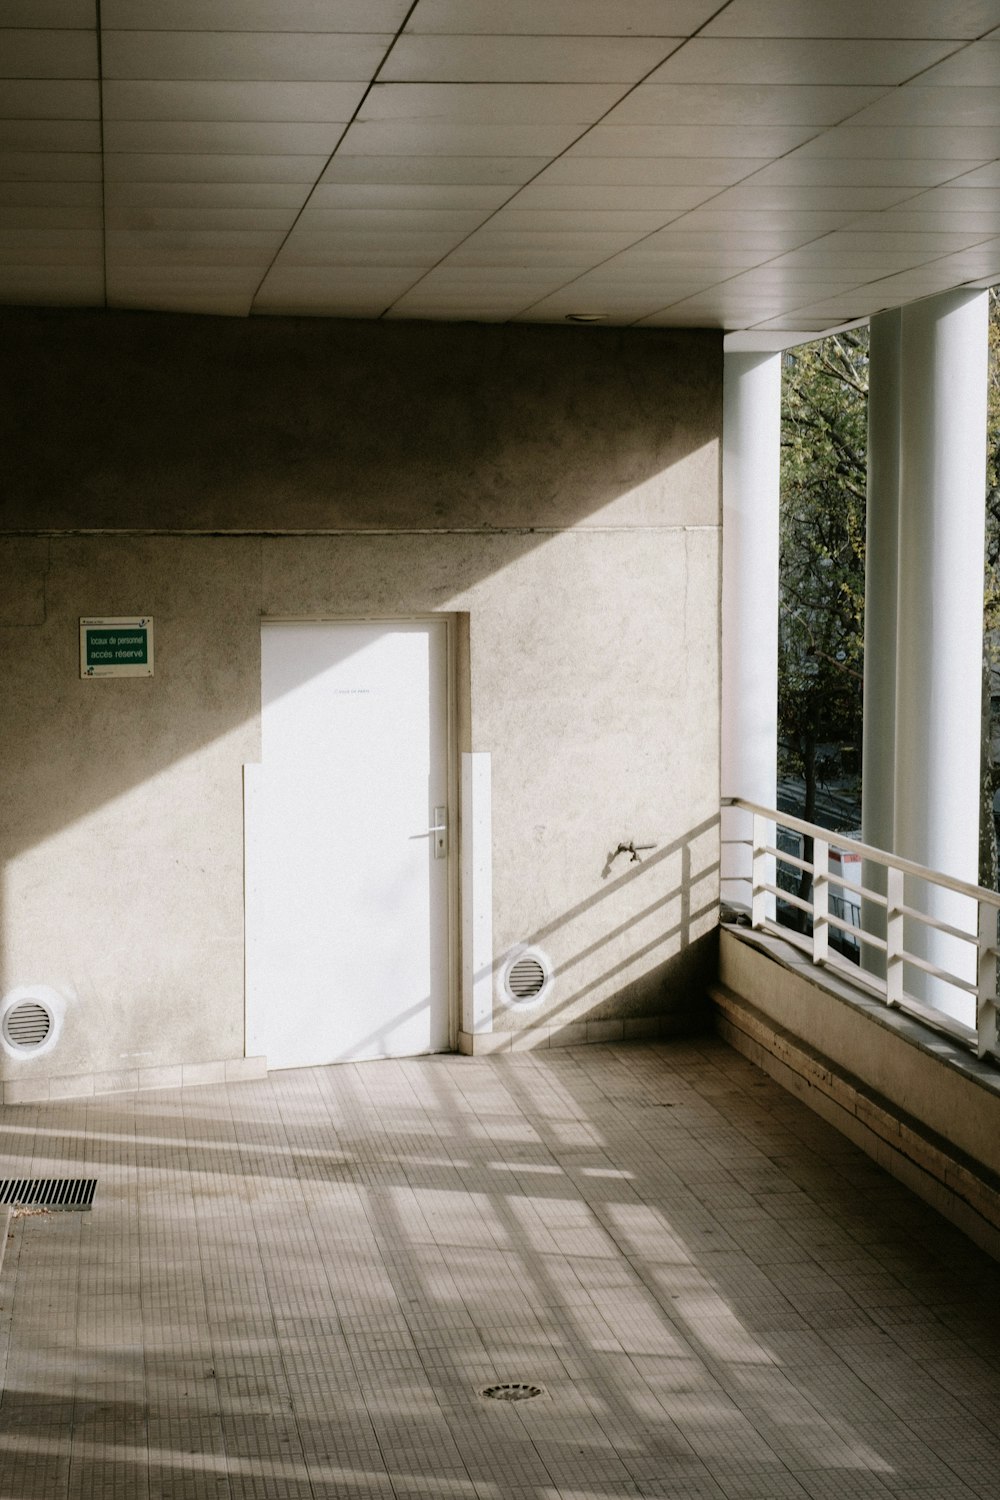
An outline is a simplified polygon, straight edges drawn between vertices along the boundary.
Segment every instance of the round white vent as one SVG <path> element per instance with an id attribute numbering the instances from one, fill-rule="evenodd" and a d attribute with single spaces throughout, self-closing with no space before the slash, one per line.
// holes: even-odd
<path id="1" fill-rule="evenodd" d="M 505 1003 L 523 1008 L 538 1006 L 550 995 L 554 977 L 552 964 L 547 955 L 535 946 L 519 945 L 508 956 L 500 971 L 498 986 L 501 998 Z"/>
<path id="2" fill-rule="evenodd" d="M 9 1055 L 26 1058 L 46 1053 L 55 1045 L 59 1035 L 65 1007 L 62 997 L 49 987 L 25 985 L 10 991 L 0 1003 L 0 1043 Z"/>

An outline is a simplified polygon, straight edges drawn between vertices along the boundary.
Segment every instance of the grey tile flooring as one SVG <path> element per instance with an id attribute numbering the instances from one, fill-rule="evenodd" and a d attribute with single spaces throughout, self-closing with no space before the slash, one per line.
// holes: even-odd
<path id="1" fill-rule="evenodd" d="M 0 1500 L 349 1497 L 353 1500 L 882 1500 L 1000 1500 L 1000 1319 L 997 1266 L 839 1136 L 720 1041 L 593 1046 L 472 1059 L 450 1056 L 273 1074 L 263 1080 L 4 1108 L 0 1117 L 0 1173 L 99 1178 L 93 1213 L 31 1213 L 11 1220 L 0 1284 Z M 545 1394 L 527 1403 L 489 1402 L 479 1392 L 498 1382 L 536 1382 Z"/>

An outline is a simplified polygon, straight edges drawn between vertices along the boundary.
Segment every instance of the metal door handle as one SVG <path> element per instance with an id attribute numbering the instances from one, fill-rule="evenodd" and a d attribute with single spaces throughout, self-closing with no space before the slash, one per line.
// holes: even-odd
<path id="1" fill-rule="evenodd" d="M 433 836 L 433 851 L 435 859 L 442 859 L 447 857 L 448 849 L 448 812 L 446 806 L 435 806 L 433 813 L 435 823 L 427 832 Z"/>

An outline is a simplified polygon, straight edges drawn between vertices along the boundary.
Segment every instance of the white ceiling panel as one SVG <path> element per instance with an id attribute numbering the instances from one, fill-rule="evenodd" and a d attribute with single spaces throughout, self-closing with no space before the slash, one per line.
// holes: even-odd
<path id="1" fill-rule="evenodd" d="M 364 91 L 359 83 L 325 83 L 211 82 L 199 81 L 155 82 L 106 81 L 103 89 L 105 121 L 246 121 L 345 122 L 350 119 Z"/>
<path id="2" fill-rule="evenodd" d="M 595 201 L 599 201 L 604 212 L 647 212 L 673 214 L 696 207 L 718 190 L 686 185 L 648 186 L 603 186 L 598 198 L 592 187 L 554 185 L 544 173 L 538 181 L 528 184 L 518 192 L 513 204 L 518 210 L 538 209 L 583 212 L 593 212 Z"/>
<path id="3" fill-rule="evenodd" d="M 107 182 L 166 183 L 274 183 L 310 187 L 328 159 L 326 155 L 230 154 L 157 153 L 142 152 L 124 153 L 109 150 L 105 163 L 105 174 Z"/>
<path id="4" fill-rule="evenodd" d="M 108 262 L 120 264 L 164 263 L 247 266 L 260 264 L 265 268 L 281 246 L 283 236 L 279 233 L 236 231 L 149 231 L 113 230 L 106 234 Z"/>
<path id="5" fill-rule="evenodd" d="M 2 11 L 3 27 L 16 28 L 38 28 L 53 29 L 96 28 L 97 0 L 4 0 Z"/>
<path id="6" fill-rule="evenodd" d="M 520 195 L 514 202 L 514 206 L 497 213 L 491 221 L 491 227 L 517 233 L 537 231 L 560 234 L 571 231 L 609 232 L 626 234 L 636 237 L 656 231 L 680 216 L 680 210 L 673 213 L 629 211 L 609 211 L 605 212 L 539 209 L 522 209 Z"/>
<path id="7" fill-rule="evenodd" d="M 894 211 L 887 223 L 887 215 L 865 215 L 851 221 L 851 231 L 866 232 L 881 230 L 902 231 L 908 234 L 920 234 L 950 231 L 962 235 L 969 244 L 987 238 L 992 233 L 1000 231 L 1000 204 L 994 210 L 964 213 L 921 211 L 906 212 Z"/>
<path id="8" fill-rule="evenodd" d="M 141 121 L 105 119 L 104 128 L 105 149 L 108 153 L 125 152 L 166 155 L 185 153 L 213 156 L 237 155 L 285 157 L 298 154 L 328 158 L 344 131 L 343 124 L 232 121 L 158 120 Z"/>
<path id="9" fill-rule="evenodd" d="M 99 230 L 79 229 L 25 229 L 9 228 L 0 232 L 0 263 L 7 264 L 67 265 L 90 264 L 100 260 L 102 249 L 102 237 Z"/>
<path id="10" fill-rule="evenodd" d="M 6 181 L 0 170 L 0 203 L 10 206 L 39 207 L 100 207 L 103 202 L 100 182 L 84 181 Z"/>
<path id="11" fill-rule="evenodd" d="M 101 133 L 98 119 L 0 119 L 0 153 L 93 153 L 101 151 Z"/>
<path id="12" fill-rule="evenodd" d="M 100 182 L 102 175 L 102 158 L 98 152 L 28 152 L 2 151 L 0 155 L 0 180 L 32 182 Z"/>
<path id="13" fill-rule="evenodd" d="M 572 149 L 571 155 L 605 157 L 692 157 L 699 156 L 773 158 L 792 150 L 814 135 L 814 127 L 664 126 L 614 126 L 601 124 L 594 127 Z"/>
<path id="14" fill-rule="evenodd" d="M 0 29 L 0 73 L 4 78 L 39 79 L 96 79 L 99 75 L 96 30 L 14 29 Z M 0 18 L 5 14 L 0 8 Z"/>
<path id="15" fill-rule="evenodd" d="M 320 183 L 314 190 L 310 199 L 310 210 L 334 209 L 408 211 L 415 210 L 458 210 L 479 211 L 480 215 L 494 211 L 507 201 L 513 189 L 504 185 L 500 186 L 469 184 L 385 184 Z"/>
<path id="16" fill-rule="evenodd" d="M 311 82 L 368 81 L 379 66 L 392 39 L 391 34 L 323 34 L 230 32 L 104 31 L 102 43 L 102 67 L 105 80 L 201 80 Z"/>
<path id="17" fill-rule="evenodd" d="M 868 0 L 731 0 L 705 29 L 707 35 L 742 37 L 859 37 L 912 39 L 927 38 L 975 38 L 1000 25 L 1000 0 L 880 0 L 875 6 Z"/>
<path id="18" fill-rule="evenodd" d="M 1000 73 L 1000 38 L 995 36 L 968 45 L 925 73 L 920 80 L 921 86 L 995 86 Z"/>
<path id="19" fill-rule="evenodd" d="M 912 199 L 919 190 L 911 186 L 809 186 L 773 185 L 763 181 L 759 177 L 724 190 L 713 198 L 710 206 L 712 211 L 793 212 L 872 212 L 889 208 Z"/>
<path id="20" fill-rule="evenodd" d="M 674 84 L 646 83 L 633 90 L 628 97 L 614 108 L 603 123 L 607 125 L 674 125 L 825 126 L 836 124 L 880 99 L 885 91 L 880 87 L 761 85 Z"/>
<path id="21" fill-rule="evenodd" d="M 376 33 L 397 31 L 410 7 L 411 0 L 102 0 L 102 25 L 109 29 L 270 32 L 275 31 L 328 33 L 335 32 Z"/>
<path id="22" fill-rule="evenodd" d="M 904 126 L 941 127 L 974 127 L 995 130 L 1000 124 L 1000 87 L 975 86 L 926 88 L 912 85 L 907 88 L 893 91 L 865 109 L 851 122 L 856 128 L 865 129 Z"/>
<path id="23" fill-rule="evenodd" d="M 84 229 L 101 231 L 103 223 L 102 207 L 100 203 L 93 206 L 55 205 L 7 205 L 0 190 L 0 229 Z"/>
<path id="24" fill-rule="evenodd" d="M 91 266 L 8 265 L 0 267 L 0 302 L 11 305 L 88 307 L 104 305 L 104 282 L 103 267 L 99 262 Z"/>
<path id="25" fill-rule="evenodd" d="M 688 213 L 673 229 L 686 232 L 701 231 L 703 235 L 711 235 L 728 243 L 753 243 L 762 247 L 794 236 L 798 242 L 821 237 L 852 222 L 855 216 L 852 211 L 819 212 L 808 210 L 779 210 L 767 209 L 756 211 L 718 209 L 712 204 Z"/>
<path id="26" fill-rule="evenodd" d="M 454 156 L 443 155 L 355 156 L 344 154 L 342 147 L 322 174 L 322 183 L 347 183 L 381 185 L 423 185 L 442 184 L 487 186 L 494 185 L 520 185 L 536 175 L 548 163 L 549 157 L 477 156 L 461 153 Z"/>
<path id="27" fill-rule="evenodd" d="M 1000 187 L 1000 160 L 983 165 L 951 179 L 951 186 L 965 190 L 966 188 L 983 187 L 995 188 Z"/>
<path id="28" fill-rule="evenodd" d="M 384 81 L 435 82 L 635 83 L 655 68 L 680 42 L 681 38 L 557 36 L 414 35 L 406 31 L 396 43 L 379 77 Z"/>
<path id="29" fill-rule="evenodd" d="M 302 233 L 292 234 L 277 259 L 277 266 L 330 267 L 360 265 L 383 267 L 417 266 L 426 269 L 454 249 L 458 238 L 428 235 L 415 232 L 387 237 L 345 236 L 339 239 Z"/>
<path id="30" fill-rule="evenodd" d="M 46 80 L 17 78 L 0 81 L 0 118 L 22 120 L 97 120 L 100 115 L 100 96 L 98 83 L 93 80 L 78 80 L 64 79 Z"/>
<path id="31" fill-rule="evenodd" d="M 301 209 L 310 190 L 302 184 L 242 182 L 186 181 L 157 182 L 143 181 L 108 182 L 105 189 L 105 201 L 109 207 L 128 207 L 161 209 L 172 207 L 193 211 L 227 209 L 255 210 Z"/>
<path id="32" fill-rule="evenodd" d="M 633 36 L 686 36 L 701 26 L 718 8 L 718 0 L 504 0 L 500 5 L 494 0 L 420 0 L 406 28 L 414 33 Z"/>
<path id="33" fill-rule="evenodd" d="M 768 166 L 771 158 L 738 156 L 709 158 L 703 156 L 677 157 L 638 156 L 634 157 L 590 156 L 571 154 L 552 162 L 538 178 L 538 183 L 588 187 L 647 186 L 651 187 L 682 186 L 704 189 L 704 197 L 710 196 L 713 190 L 735 183 Z"/>
<path id="34" fill-rule="evenodd" d="M 617 84 L 445 83 L 376 83 L 368 94 L 358 116 L 360 121 L 432 121 L 489 124 L 569 122 L 586 127 L 622 97 L 623 87 Z"/>
<path id="35" fill-rule="evenodd" d="M 703 84 L 846 85 L 897 86 L 955 52 L 956 42 L 805 39 L 774 35 L 765 39 L 695 37 L 674 53 L 650 78 L 651 83 Z"/>
<path id="36" fill-rule="evenodd" d="M 363 232 L 373 236 L 419 231 L 424 232 L 467 233 L 478 227 L 488 214 L 477 209 L 433 208 L 320 207 L 313 196 L 300 221 L 302 231 L 333 233 Z"/>
<path id="37" fill-rule="evenodd" d="M 566 149 L 578 135 L 580 127 L 576 122 L 513 124 L 443 122 L 436 120 L 372 120 L 352 124 L 338 151 L 344 155 L 377 156 L 462 156 L 464 147 L 469 156 L 533 156 L 548 159 Z"/>
<path id="38" fill-rule="evenodd" d="M 760 184 L 780 184 L 792 186 L 905 186 L 915 191 L 920 188 L 934 186 L 975 169 L 982 164 L 982 160 L 953 160 L 934 158 L 901 158 L 889 155 L 866 158 L 832 157 L 828 159 L 797 152 L 785 158 L 764 166 L 755 179 Z M 878 150 L 882 145 L 881 138 L 876 134 L 869 139 L 870 150 Z"/>
<path id="39" fill-rule="evenodd" d="M 194 230 L 200 232 L 222 230 L 268 231 L 284 234 L 292 227 L 296 216 L 295 209 L 230 208 L 188 207 L 113 206 L 109 204 L 106 216 L 107 230 Z"/>
<path id="40" fill-rule="evenodd" d="M 988 161 L 1000 154 L 1000 128 L 953 127 L 941 126 L 935 128 L 903 127 L 862 128 L 851 125 L 842 125 L 815 137 L 802 147 L 802 155 L 811 157 L 864 158 L 873 156 L 877 152 L 882 157 L 948 161 L 970 160 Z"/>

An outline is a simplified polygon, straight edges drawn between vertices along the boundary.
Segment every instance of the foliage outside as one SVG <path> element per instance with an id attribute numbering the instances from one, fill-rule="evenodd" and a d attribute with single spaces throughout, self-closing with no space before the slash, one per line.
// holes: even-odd
<path id="1" fill-rule="evenodd" d="M 778 683 L 779 778 L 802 781 L 799 815 L 815 822 L 820 789 L 835 789 L 860 816 L 867 437 L 868 329 L 860 328 L 805 345 L 786 356 L 782 394 L 781 544 Z M 1000 659 L 1000 301 L 996 289 L 990 293 L 990 357 L 986 481 L 987 518 L 984 581 L 984 758 L 981 881 L 996 888 L 996 847 L 991 801 L 1000 777 L 990 746 L 997 736 L 989 717 L 991 671 Z"/>

